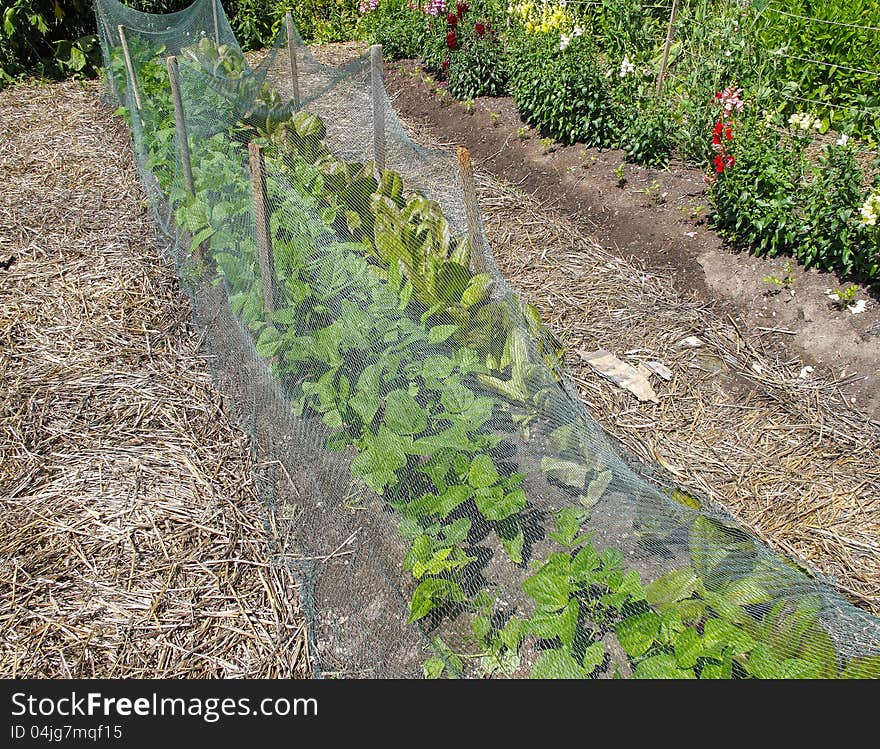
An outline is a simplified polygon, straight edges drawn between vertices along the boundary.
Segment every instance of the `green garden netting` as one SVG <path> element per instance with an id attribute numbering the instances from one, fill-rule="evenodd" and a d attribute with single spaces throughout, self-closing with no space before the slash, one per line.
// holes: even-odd
<path id="1" fill-rule="evenodd" d="M 221 387 L 249 429 L 262 464 L 280 467 L 266 497 L 290 510 L 293 534 L 275 562 L 293 565 L 301 578 L 314 675 L 368 676 L 774 678 L 880 676 L 880 621 L 843 600 L 829 582 L 778 556 L 722 513 L 696 509 L 698 503 L 625 454 L 592 420 L 562 367 L 563 352 L 534 309 L 516 296 L 497 269 L 465 178 L 452 154 L 418 147 L 407 137 L 367 56 L 339 69 L 320 64 L 286 26 L 260 65 L 247 64 L 217 0 L 196 0 L 186 11 L 160 16 L 141 14 L 113 0 L 95 0 L 109 96 L 124 106 L 159 242 L 176 265 Z M 175 56 L 190 171 L 183 157 L 167 59 Z"/>

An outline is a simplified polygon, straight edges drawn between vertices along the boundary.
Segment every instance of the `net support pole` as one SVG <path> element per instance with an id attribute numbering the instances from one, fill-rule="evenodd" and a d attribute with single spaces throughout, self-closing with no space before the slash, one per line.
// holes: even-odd
<path id="1" fill-rule="evenodd" d="M 292 94 L 292 101 L 294 108 L 300 108 L 301 99 L 298 76 L 296 45 L 293 20 L 291 11 L 287 11 L 285 17 L 291 80 Z"/>
<path id="2" fill-rule="evenodd" d="M 219 25 L 217 5 L 220 0 L 212 0 L 212 7 L 213 19 L 215 42 L 219 48 L 220 42 Z"/>
<path id="3" fill-rule="evenodd" d="M 176 131 L 184 176 L 185 187 L 190 194 L 194 194 L 195 190 L 185 117 L 180 88 L 177 58 L 173 55 L 168 57 L 166 61 L 173 102 Z"/>
<path id="4" fill-rule="evenodd" d="M 374 165 L 379 174 L 385 170 L 386 156 L 385 109 L 384 84 L 382 45 L 377 44 L 370 46 L 371 83 L 373 110 L 373 139 Z"/>
<path id="5" fill-rule="evenodd" d="M 660 70 L 658 76 L 656 92 L 657 96 L 661 94 L 666 72 L 671 45 L 674 31 L 674 27 L 678 6 L 678 0 L 673 0 L 663 53 Z"/>
<path id="6" fill-rule="evenodd" d="M 130 83 L 131 88 L 137 109 L 139 113 L 142 108 L 142 101 L 140 96 L 139 87 L 130 55 L 126 37 L 123 26 L 121 24 L 117 27 L 123 54 L 124 60 Z"/>
<path id="7" fill-rule="evenodd" d="M 267 313 L 271 314 L 276 308 L 276 280 L 273 254 L 270 219 L 265 170 L 265 162 L 261 147 L 256 142 L 250 142 L 248 146 L 249 161 L 252 183 L 258 257 L 264 304 Z"/>
<path id="8" fill-rule="evenodd" d="M 459 171 L 465 206 L 469 241 L 471 249 L 470 256 L 470 269 L 476 273 L 487 273 L 487 267 L 478 204 L 472 166 L 468 149 L 458 145 L 456 150 L 458 159 Z"/>

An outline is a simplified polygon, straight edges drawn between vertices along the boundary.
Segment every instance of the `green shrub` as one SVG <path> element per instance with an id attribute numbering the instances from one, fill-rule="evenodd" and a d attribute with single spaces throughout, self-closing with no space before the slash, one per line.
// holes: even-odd
<path id="1" fill-rule="evenodd" d="M 559 37 L 551 34 L 514 35 L 508 49 L 508 68 L 510 79 L 510 90 L 522 118 L 548 136 L 563 143 L 581 142 L 591 146 L 607 146 L 615 143 L 617 131 L 614 104 L 597 58 L 595 47 L 586 35 L 575 38 L 565 49 L 561 51 Z"/>
<path id="2" fill-rule="evenodd" d="M 409 8 L 405 0 L 380 0 L 378 7 L 364 16 L 363 25 L 366 36 L 372 44 L 382 44 L 384 57 L 394 59 L 405 59 L 419 56 L 426 33 L 425 16 L 419 12 Z"/>
<path id="3" fill-rule="evenodd" d="M 862 173 L 856 161 L 854 149 L 848 146 L 830 145 L 824 148 L 816 165 L 812 169 L 812 178 L 803 191 L 802 235 L 798 243 L 797 258 L 807 267 L 816 266 L 824 270 L 839 270 L 846 274 L 852 273 L 858 266 L 858 247 L 864 238 L 858 224 L 859 213 L 858 209 L 864 198 L 862 187 Z"/>
<path id="4" fill-rule="evenodd" d="M 459 23 L 457 31 L 460 48 L 450 53 L 447 74 L 450 92 L 457 98 L 464 99 L 480 96 L 498 96 L 505 93 L 507 79 L 503 56 L 503 46 L 495 37 L 486 30 L 486 22 L 481 18 L 474 19 L 473 14 L 469 13 Z M 481 23 L 482 35 L 475 30 L 475 23 Z"/>
<path id="5" fill-rule="evenodd" d="M 69 0 L 63 3 L 52 0 L 12 0 L 4 4 L 0 21 L 0 87 L 27 75 L 56 78 L 77 74 L 94 76 L 102 63 L 100 47 L 97 41 L 93 0 Z M 272 44 L 282 23 L 286 11 L 291 11 L 299 33 L 306 39 L 330 41 L 352 38 L 358 16 L 358 0 L 223 0 L 222 4 L 238 41 L 244 50 L 255 49 Z M 178 11 L 190 6 L 193 0 L 124 0 L 125 4 L 143 12 L 159 14 Z"/>
<path id="6" fill-rule="evenodd" d="M 676 140 L 678 125 L 676 117 L 669 104 L 665 100 L 650 99 L 638 103 L 630 110 L 631 114 L 625 122 L 622 137 L 622 147 L 626 154 L 627 160 L 644 166 L 661 168 L 667 165 Z"/>
<path id="7" fill-rule="evenodd" d="M 801 176 L 801 155 L 791 147 L 776 130 L 755 117 L 741 119 L 737 126 L 730 151 L 735 159 L 734 165 L 717 175 L 711 187 L 710 195 L 714 209 L 714 224 L 719 233 L 735 246 L 749 248 L 758 255 L 774 256 L 781 253 L 794 252 L 800 232 L 796 222 L 795 211 L 797 204 L 796 192 Z"/>

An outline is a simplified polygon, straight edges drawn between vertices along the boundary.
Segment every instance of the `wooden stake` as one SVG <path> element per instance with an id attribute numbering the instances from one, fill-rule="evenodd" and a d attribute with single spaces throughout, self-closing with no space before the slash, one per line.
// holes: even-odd
<path id="1" fill-rule="evenodd" d="M 213 20 L 215 35 L 215 44 L 219 47 L 220 43 L 219 26 L 218 17 L 217 4 L 220 0 L 212 0 L 212 4 Z"/>
<path id="2" fill-rule="evenodd" d="M 176 56 L 169 56 L 166 61 L 173 101 L 177 136 L 184 175 L 185 187 L 190 194 L 194 194 L 195 190 L 184 111 L 180 90 L 178 67 Z"/>
<path id="3" fill-rule="evenodd" d="M 461 146 L 456 148 L 459 165 L 459 171 L 463 190 L 469 241 L 471 247 L 470 260 L 471 270 L 477 273 L 487 273 L 487 267 L 485 255 L 486 249 L 484 245 L 479 215 L 479 210 L 472 168 L 468 150 Z"/>
<path id="4" fill-rule="evenodd" d="M 271 314 L 276 308 L 276 285 L 269 210 L 267 195 L 264 158 L 260 146 L 254 142 L 250 142 L 248 146 L 249 159 L 253 189 L 253 199 L 255 216 L 259 266 L 263 289 L 263 298 L 266 311 Z"/>
<path id="5" fill-rule="evenodd" d="M 123 26 L 121 24 L 117 27 L 124 57 L 125 64 L 136 106 L 139 112 L 142 108 L 142 101 L 140 95 L 139 88 L 129 51 L 126 37 Z"/>
<path id="6" fill-rule="evenodd" d="M 678 5 L 678 0 L 673 0 L 671 12 L 664 48 L 661 65 L 657 83 L 656 93 L 659 97 L 663 86 L 674 29 L 674 25 L 676 17 Z"/>
<path id="7" fill-rule="evenodd" d="M 373 130 L 374 152 L 374 165 L 379 174 L 385 170 L 386 156 L 385 109 L 383 75 L 383 68 L 382 45 L 377 44 L 371 46 L 370 51 L 372 95 L 373 103 Z"/>
<path id="8" fill-rule="evenodd" d="M 291 12 L 289 10 L 285 16 L 290 69 L 292 90 L 292 101 L 295 108 L 299 108 L 301 101 L 300 91 L 298 77 L 296 43 L 294 32 L 294 26 Z"/>

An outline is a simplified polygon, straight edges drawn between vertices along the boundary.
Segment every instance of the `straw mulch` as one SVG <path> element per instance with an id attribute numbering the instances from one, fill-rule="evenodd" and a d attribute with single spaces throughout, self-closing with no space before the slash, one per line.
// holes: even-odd
<path id="1" fill-rule="evenodd" d="M 819 371 L 803 379 L 801 361 L 787 361 L 775 350 L 768 332 L 746 330 L 717 305 L 680 297 L 669 278 L 659 276 L 609 252 L 542 201 L 476 171 L 481 212 L 497 264 L 514 289 L 539 308 L 543 317 L 566 344 L 566 365 L 592 417 L 647 465 L 664 467 L 669 479 L 710 506 L 723 507 L 768 544 L 832 579 L 849 601 L 880 615 L 880 425 L 851 409 L 837 381 Z M 634 366 L 656 360 L 673 370 L 671 381 L 650 377 L 660 404 L 638 402 L 635 396 L 600 377 L 578 354 L 603 348 Z M 414 139 L 426 146 L 450 148 L 456 144 L 438 142 L 428 123 L 404 123 Z M 692 349 L 679 342 L 695 335 L 702 345 Z"/>
<path id="2" fill-rule="evenodd" d="M 272 563 L 278 547 L 258 491 L 246 436 L 230 423 L 189 324 L 188 302 L 178 291 L 172 271 L 157 254 L 125 128 L 98 99 L 98 84 L 12 87 L 0 93 L 0 173 L 0 261 L 11 266 L 0 270 L 0 511 L 0 677 L 286 677 L 307 675 L 306 638 L 294 580 L 285 565 Z"/>

